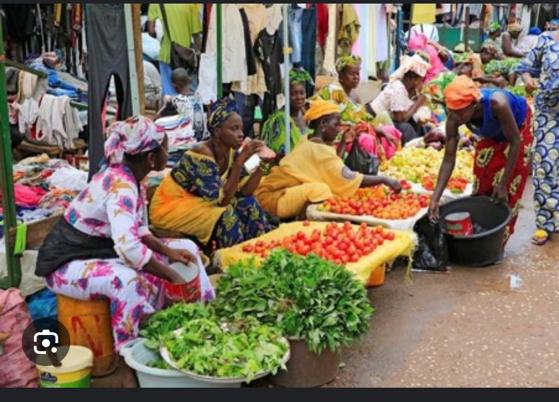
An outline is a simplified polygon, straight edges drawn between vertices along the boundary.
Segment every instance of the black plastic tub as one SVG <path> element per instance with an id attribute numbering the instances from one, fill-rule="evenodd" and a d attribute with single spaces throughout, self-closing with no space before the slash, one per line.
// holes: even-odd
<path id="1" fill-rule="evenodd" d="M 440 216 L 444 226 L 444 218 L 451 213 L 460 212 L 470 212 L 473 224 L 482 227 L 483 231 L 470 236 L 460 236 L 445 234 L 447 240 L 450 262 L 459 265 L 478 267 L 488 266 L 497 261 L 501 253 L 506 227 L 512 217 L 512 210 L 505 203 L 496 203 L 488 196 L 475 196 L 457 199 L 440 206 Z"/>

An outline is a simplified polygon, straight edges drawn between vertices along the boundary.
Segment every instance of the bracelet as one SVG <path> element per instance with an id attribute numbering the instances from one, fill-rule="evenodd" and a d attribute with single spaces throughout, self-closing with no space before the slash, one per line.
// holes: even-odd
<path id="1" fill-rule="evenodd" d="M 270 168 L 271 164 L 262 160 L 259 165 L 259 167 L 263 172 L 267 172 Z"/>

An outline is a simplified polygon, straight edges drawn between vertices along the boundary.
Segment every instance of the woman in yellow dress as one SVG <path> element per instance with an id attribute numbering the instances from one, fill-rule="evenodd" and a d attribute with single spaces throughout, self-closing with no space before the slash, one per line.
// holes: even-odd
<path id="1" fill-rule="evenodd" d="M 153 196 L 150 207 L 151 222 L 156 228 L 178 232 L 193 237 L 210 249 L 229 247 L 273 230 L 274 226 L 253 195 L 263 175 L 264 166 L 260 166 L 250 175 L 244 168 L 245 162 L 253 155 L 262 151 L 265 145 L 262 141 L 252 140 L 239 151 L 243 143 L 242 121 L 235 102 L 228 98 L 224 98 L 210 106 L 208 126 L 212 136 L 209 140 L 196 145 L 190 150 L 186 151 L 179 162 L 163 180 Z"/>
<path id="2" fill-rule="evenodd" d="M 388 177 L 364 175 L 351 170 L 345 165 L 340 156 L 343 151 L 343 147 L 337 146 L 338 150 L 333 146 L 338 135 L 340 122 L 340 107 L 333 102 L 319 99 L 314 101 L 305 116 L 313 133 L 308 137 L 303 137 L 291 153 L 284 157 L 277 167 L 272 168 L 271 173 L 263 179 L 255 193 L 258 200 L 266 212 L 282 219 L 292 218 L 302 215 L 308 203 L 318 203 L 334 196 L 345 196 L 352 195 L 358 188 L 372 186 L 379 184 L 385 184 L 399 192 L 401 188 L 399 182 Z M 344 135 L 343 142 L 353 141 L 346 130 Z"/>

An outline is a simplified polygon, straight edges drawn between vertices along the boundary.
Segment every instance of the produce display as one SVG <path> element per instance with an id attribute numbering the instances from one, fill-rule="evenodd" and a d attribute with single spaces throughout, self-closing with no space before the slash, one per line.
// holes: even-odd
<path id="1" fill-rule="evenodd" d="M 447 184 L 447 188 L 451 193 L 456 194 L 461 194 L 465 192 L 466 188 L 469 183 L 467 179 L 461 177 L 455 178 L 453 177 L 449 179 Z M 422 178 L 421 184 L 426 190 L 430 191 L 434 191 L 436 184 L 436 175 L 427 175 Z"/>
<path id="2" fill-rule="evenodd" d="M 274 374 L 281 368 L 285 368 L 285 358 L 289 348 L 288 343 L 277 327 L 263 324 L 251 316 L 233 320 L 229 317 L 220 318 L 215 313 L 212 307 L 199 304 L 190 304 L 178 303 L 153 315 L 148 322 L 148 326 L 140 332 L 146 339 L 145 346 L 158 351 L 162 345 L 168 352 L 173 367 L 198 375 L 220 378 L 241 378 L 249 381 L 259 374 L 270 372 Z M 160 358 L 148 364 L 153 367 L 169 368 L 168 362 Z"/>
<path id="3" fill-rule="evenodd" d="M 444 154 L 444 150 L 436 150 L 432 148 L 424 148 L 406 147 L 396 153 L 392 159 L 381 164 L 380 169 L 382 174 L 398 179 L 404 179 L 416 184 L 422 184 L 425 178 L 430 178 L 436 183 L 437 178 Z M 452 178 L 460 181 L 473 182 L 473 170 L 474 158 L 473 153 L 466 150 L 458 150 L 456 160 L 456 165 L 452 174 Z"/>
<path id="4" fill-rule="evenodd" d="M 304 339 L 310 351 L 318 353 L 327 348 L 335 352 L 368 331 L 369 319 L 373 311 L 369 303 L 365 289 L 361 283 L 355 279 L 352 273 L 315 255 L 304 257 L 295 255 L 283 250 L 274 251 L 259 268 L 253 259 L 246 259 L 233 264 L 220 279 L 217 288 L 217 298 L 211 303 L 219 316 L 240 319 L 255 317 L 261 322 L 279 327 L 285 336 Z"/>
<path id="5" fill-rule="evenodd" d="M 502 76 L 507 78 L 511 71 L 512 73 L 516 67 L 520 63 L 521 59 L 515 58 L 507 58 L 502 60 L 493 60 L 488 63 L 484 67 L 484 71 L 486 75 L 493 76 Z"/>
<path id="6" fill-rule="evenodd" d="M 408 183 L 404 181 L 402 187 L 405 190 L 398 194 L 384 186 L 377 186 L 370 188 L 364 188 L 360 189 L 351 197 L 332 198 L 326 201 L 317 208 L 322 211 L 348 215 L 366 215 L 389 220 L 398 220 L 405 219 L 416 216 L 421 209 L 428 207 L 429 201 L 429 197 L 425 195 L 420 195 L 408 191 L 411 187 Z"/>
<path id="7" fill-rule="evenodd" d="M 266 258 L 272 250 L 281 248 L 298 255 L 306 256 L 312 253 L 320 257 L 339 265 L 356 262 L 362 257 L 371 253 L 386 241 L 391 241 L 395 239 L 394 232 L 389 231 L 380 226 L 370 227 L 363 223 L 359 226 L 355 226 L 346 221 L 344 224 L 330 223 L 323 230 L 315 229 L 309 234 L 299 231 L 293 235 L 287 236 L 280 240 L 273 240 L 269 241 L 261 240 L 245 243 L 242 247 L 242 252 L 254 254 L 262 258 Z"/>

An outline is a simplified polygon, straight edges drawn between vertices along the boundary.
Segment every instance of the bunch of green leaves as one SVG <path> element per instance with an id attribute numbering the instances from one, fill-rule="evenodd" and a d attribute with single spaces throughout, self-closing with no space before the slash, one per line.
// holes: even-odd
<path id="1" fill-rule="evenodd" d="M 264 323 L 278 325 L 288 337 L 304 339 L 309 349 L 314 352 L 319 353 L 326 348 L 335 351 L 350 343 L 368 330 L 369 320 L 373 310 L 368 301 L 365 289 L 348 270 L 313 255 L 306 257 L 294 255 L 284 250 L 279 250 L 272 253 L 259 269 L 251 260 L 240 262 L 230 268 L 218 283 L 217 296 L 213 303 L 216 312 L 219 316 L 241 318 L 254 316 Z"/>
<path id="2" fill-rule="evenodd" d="M 506 77 L 513 71 L 520 62 L 520 60 L 515 58 L 507 58 L 502 60 L 493 60 L 486 64 L 484 68 L 484 71 L 486 75 L 494 76 L 499 75 Z"/>
<path id="3" fill-rule="evenodd" d="M 248 318 L 241 321 L 222 323 L 212 317 L 195 319 L 184 323 L 180 331 L 167 335 L 164 341 L 171 357 L 180 368 L 197 374 L 223 378 L 225 377 L 242 378 L 251 381 L 258 374 L 265 372 L 270 372 L 275 375 L 280 368 L 285 369 L 284 357 L 289 347 L 280 330 L 274 327 L 262 324 L 254 318 Z"/>
<path id="4" fill-rule="evenodd" d="M 526 90 L 524 85 L 519 85 L 515 86 L 511 86 L 507 87 L 507 90 L 512 93 L 518 96 L 527 97 L 529 96 Z"/>
<path id="5" fill-rule="evenodd" d="M 211 318 L 213 312 L 202 304 L 194 304 L 178 303 L 166 309 L 161 310 L 154 314 L 148 321 L 147 326 L 140 331 L 140 336 L 146 338 L 144 345 L 150 349 L 158 351 L 165 337 L 170 333 L 184 326 L 184 324 L 193 319 Z"/>

